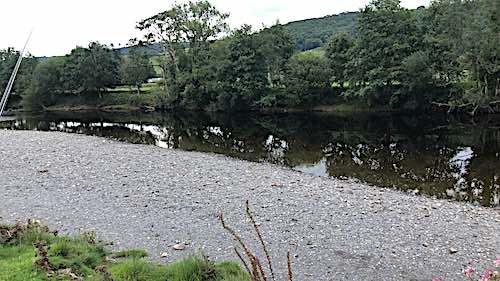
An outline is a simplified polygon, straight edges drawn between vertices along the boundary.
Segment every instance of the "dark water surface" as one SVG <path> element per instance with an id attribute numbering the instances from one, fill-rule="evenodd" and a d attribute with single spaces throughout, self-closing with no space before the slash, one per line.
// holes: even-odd
<path id="1" fill-rule="evenodd" d="M 108 137 L 133 143 L 150 144 L 166 148 L 175 148 L 193 151 L 213 152 L 253 161 L 275 163 L 308 173 L 323 176 L 356 178 L 364 182 L 380 186 L 394 188 L 417 194 L 469 202 L 485 206 L 500 207 L 500 116 L 488 116 L 475 121 L 467 117 L 436 115 L 411 116 L 384 114 L 359 114 L 342 116 L 329 114 L 233 114 L 211 115 L 196 113 L 109 114 L 98 112 L 77 113 L 34 115 L 20 115 L 13 119 L 0 122 L 0 128 L 27 130 L 60 131 Z"/>

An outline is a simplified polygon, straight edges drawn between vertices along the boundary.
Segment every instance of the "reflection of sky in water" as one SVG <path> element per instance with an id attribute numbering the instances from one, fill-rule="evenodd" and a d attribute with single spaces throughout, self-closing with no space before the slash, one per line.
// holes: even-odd
<path id="1" fill-rule="evenodd" d="M 319 176 L 323 176 L 328 174 L 326 158 L 323 158 L 321 161 L 315 164 L 304 165 L 300 165 L 293 168 L 293 169 L 301 172 L 315 175 Z"/>
<path id="2" fill-rule="evenodd" d="M 265 148 L 268 152 L 272 162 L 283 164 L 285 163 L 285 156 L 289 149 L 289 145 L 288 144 L 285 140 L 281 140 L 277 138 L 272 135 L 269 135 L 265 142 L 263 144 Z"/>
<path id="3" fill-rule="evenodd" d="M 474 157 L 474 153 L 471 147 L 467 147 L 465 148 L 460 148 L 460 149 L 455 156 L 451 158 L 449 162 L 451 167 L 457 171 L 451 175 L 456 179 L 455 187 L 447 189 L 447 195 L 451 197 L 455 197 L 457 193 L 462 196 L 466 195 L 465 191 L 468 187 L 466 177 L 468 173 L 468 169 L 467 168 L 470 163 L 470 160 Z M 472 183 L 473 192 L 474 192 L 476 196 L 481 193 L 481 189 L 478 184 Z"/>
<path id="4" fill-rule="evenodd" d="M 470 162 L 470 160 L 474 157 L 474 153 L 471 147 L 461 149 L 451 160 L 450 158 L 450 164 L 454 167 L 458 168 L 459 172 L 455 175 L 458 176 L 462 176 L 466 174 L 467 172 L 467 167 Z"/>

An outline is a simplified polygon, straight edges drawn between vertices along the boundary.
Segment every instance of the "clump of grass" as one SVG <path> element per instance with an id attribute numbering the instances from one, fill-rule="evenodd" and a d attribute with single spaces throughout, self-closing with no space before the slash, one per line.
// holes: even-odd
<path id="1" fill-rule="evenodd" d="M 260 224 L 258 224 L 251 210 L 249 201 L 247 200 L 245 205 L 246 207 L 246 214 L 250 221 L 255 231 L 257 239 L 261 246 L 264 253 L 264 259 L 267 264 L 267 271 L 265 270 L 260 259 L 243 240 L 239 234 L 226 223 L 224 216 L 221 212 L 219 219 L 223 227 L 234 239 L 238 244 L 238 246 L 234 248 L 235 253 L 240 260 L 250 276 L 252 281 L 269 281 L 268 273 L 270 274 L 271 280 L 276 281 L 276 277 L 274 271 L 271 257 L 267 248 L 267 244 L 264 239 L 260 230 Z M 290 250 L 287 253 L 287 275 L 289 281 L 293 281 L 293 274 Z"/>
<path id="2" fill-rule="evenodd" d="M 141 249 L 130 249 L 132 250 L 128 250 L 120 251 L 112 255 L 113 258 L 130 258 L 139 259 L 144 258 L 148 256 L 148 254 L 145 250 Z"/>
<path id="3" fill-rule="evenodd" d="M 82 237 L 72 238 L 66 237 L 62 237 L 51 243 L 48 249 L 48 254 L 50 262 L 56 269 L 69 269 L 78 276 L 90 276 L 94 274 L 95 268 L 104 262 L 106 257 L 107 253 L 103 246 L 99 244 L 92 244 Z"/>
<path id="4" fill-rule="evenodd" d="M 28 220 L 27 224 L 23 224 L 20 222 L 18 222 L 14 225 L 0 225 L 0 245 L 6 246 L 4 245 L 27 244 L 31 244 L 41 240 L 51 241 L 53 239 L 57 236 L 57 232 L 53 232 L 48 229 L 48 227 L 41 225 L 39 221 L 33 220 Z"/>

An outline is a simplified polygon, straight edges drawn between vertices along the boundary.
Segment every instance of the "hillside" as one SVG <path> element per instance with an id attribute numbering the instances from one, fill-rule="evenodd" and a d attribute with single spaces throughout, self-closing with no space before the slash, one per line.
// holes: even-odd
<path id="1" fill-rule="evenodd" d="M 349 12 L 341 14 L 323 17 L 322 18 L 308 19 L 289 23 L 285 25 L 296 42 L 296 48 L 301 51 L 313 49 L 322 46 L 334 33 L 343 32 L 350 34 L 354 33 L 359 12 Z"/>
<path id="2" fill-rule="evenodd" d="M 350 34 L 354 33 L 358 15 L 358 12 L 348 12 L 335 15 L 327 16 L 319 18 L 307 19 L 288 23 L 284 25 L 291 35 L 296 43 L 296 49 L 299 51 L 311 50 L 323 46 L 334 33 L 343 32 Z M 141 48 L 141 52 L 146 52 L 153 55 L 157 54 L 160 49 L 158 45 L 153 45 L 153 46 Z M 120 54 L 124 55 L 128 54 L 129 47 L 117 48 Z"/>

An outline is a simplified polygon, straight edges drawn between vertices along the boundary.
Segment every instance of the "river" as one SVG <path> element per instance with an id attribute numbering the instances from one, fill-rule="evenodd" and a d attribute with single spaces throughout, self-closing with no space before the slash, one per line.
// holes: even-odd
<path id="1" fill-rule="evenodd" d="M 344 115 L 308 113 L 284 114 L 213 114 L 180 112 L 172 113 L 123 113 L 79 112 L 80 113 L 21 114 L 0 123 L 0 129 L 59 131 L 107 137 L 133 143 L 156 145 L 164 148 L 217 153 L 252 161 L 273 163 L 311 174 L 341 178 L 353 178 L 376 186 L 393 188 L 418 195 L 462 201 L 489 207 L 500 207 L 500 116 L 486 116 L 477 121 L 465 116 L 449 116 L 442 114 L 403 115 L 399 114 L 348 114 Z"/>

